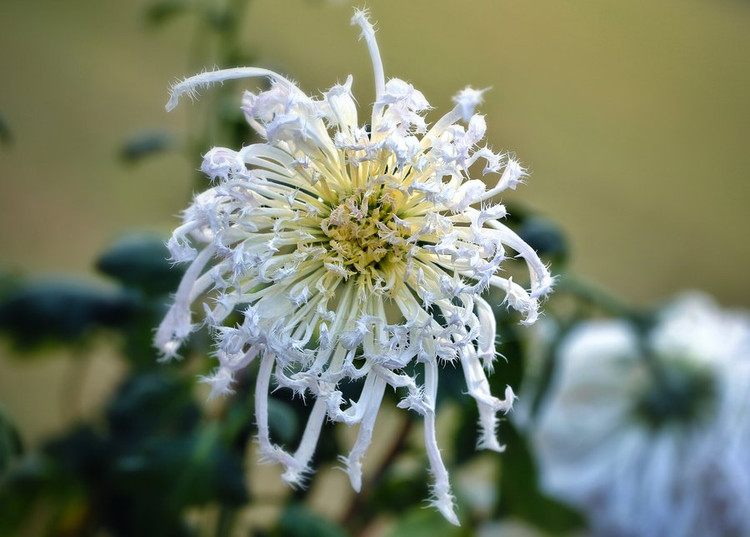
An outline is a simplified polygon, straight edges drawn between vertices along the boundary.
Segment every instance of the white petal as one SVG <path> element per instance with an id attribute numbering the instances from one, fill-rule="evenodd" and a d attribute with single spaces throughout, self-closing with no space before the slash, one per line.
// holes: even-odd
<path id="1" fill-rule="evenodd" d="M 365 401 L 366 407 L 355 443 L 345 461 L 346 466 L 352 487 L 356 492 L 360 492 L 362 477 L 362 467 L 361 460 L 365 453 L 371 442 L 374 426 L 383 397 L 386 384 L 384 380 L 376 373 L 372 373 L 376 378 L 372 390 L 368 395 L 367 401 Z"/>
<path id="2" fill-rule="evenodd" d="M 435 427 L 435 405 L 438 379 L 437 366 L 434 360 L 424 364 L 427 408 L 424 417 L 424 434 L 425 444 L 433 480 L 431 488 L 432 494 L 431 502 L 451 524 L 460 525 L 454 508 L 454 503 L 447 470 L 443 462 L 437 442 Z"/>

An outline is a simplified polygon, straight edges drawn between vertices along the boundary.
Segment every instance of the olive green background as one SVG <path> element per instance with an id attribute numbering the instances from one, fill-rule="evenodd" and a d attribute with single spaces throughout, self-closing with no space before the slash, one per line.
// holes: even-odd
<path id="1" fill-rule="evenodd" d="M 496 149 L 513 150 L 532 172 L 529 182 L 509 197 L 529 205 L 561 225 L 571 240 L 574 270 L 636 302 L 644 303 L 664 298 L 684 288 L 701 288 L 728 305 L 750 306 L 748 219 L 750 192 L 750 2 L 738 0 L 418 1 L 370 1 L 387 74 L 403 78 L 420 88 L 435 107 L 433 121 L 450 106 L 450 96 L 466 85 L 493 88 L 485 96 L 489 143 Z M 187 103 L 168 116 L 163 107 L 169 82 L 196 69 L 189 61 L 194 40 L 194 19 L 182 16 L 160 29 L 145 29 L 142 14 L 146 1 L 1 0 L 0 11 L 0 113 L 13 131 L 14 145 L 0 148 L 0 263 L 30 274 L 86 274 L 95 278 L 90 261 L 122 233 L 132 230 L 156 230 L 167 234 L 189 198 L 201 155 L 167 154 L 126 168 L 116 157 L 122 141 L 142 129 L 186 130 L 188 116 L 202 105 Z M 248 13 L 243 39 L 262 64 L 292 75 L 308 93 L 325 89 L 352 72 L 359 104 L 367 109 L 374 98 L 367 50 L 349 23 L 351 8 L 346 2 L 255 0 Z M 60 372 L 10 368 L 4 357 L 0 361 L 0 400 L 18 414 L 20 401 Z M 34 410 L 30 427 L 43 413 Z"/>

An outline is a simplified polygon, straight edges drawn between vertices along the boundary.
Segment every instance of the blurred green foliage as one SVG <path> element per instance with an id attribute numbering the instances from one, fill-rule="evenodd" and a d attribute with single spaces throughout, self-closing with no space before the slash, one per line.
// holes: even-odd
<path id="1" fill-rule="evenodd" d="M 318 515 L 301 505 L 297 504 L 292 504 L 283 511 L 275 528 L 271 531 L 271 535 L 275 537 L 346 537 L 347 533 L 340 527 L 334 523 Z"/>
<path id="2" fill-rule="evenodd" d="M 163 240 L 159 237 L 151 235 L 130 235 L 120 240 L 107 251 L 100 256 L 96 263 L 97 269 L 108 276 L 115 279 L 125 287 L 138 290 L 150 296 L 157 296 L 171 292 L 176 288 L 182 273 L 182 268 L 174 267 L 167 261 L 169 254 Z"/>
<path id="3" fill-rule="evenodd" d="M 21 438 L 19 433 L 15 426 L 7 415 L 4 409 L 0 405 L 0 475 L 4 474 L 10 466 L 13 460 L 23 452 L 23 447 Z"/>
<path id="4" fill-rule="evenodd" d="M 242 468 L 242 455 L 222 436 L 224 424 L 217 422 L 205 423 L 192 396 L 190 383 L 161 372 L 134 374 L 126 379 L 108 405 L 105 422 L 100 425 L 81 424 L 64 434 L 47 442 L 34 457 L 13 468 L 5 475 L 0 500 L 0 529 L 5 536 L 18 534 L 31 517 L 39 516 L 40 505 L 47 507 L 48 534 L 88 535 L 104 529 L 111 535 L 189 535 L 182 516 L 186 507 L 215 502 L 228 506 L 243 505 L 248 499 Z M 81 513 L 74 527 L 63 528 L 71 500 Z"/>
<path id="5" fill-rule="evenodd" d="M 0 304 L 0 329 L 8 334 L 18 348 L 36 348 L 50 342 L 58 341 L 70 343 L 80 341 L 96 329 L 118 327 L 128 322 L 134 316 L 135 306 L 133 298 L 127 291 L 102 288 L 80 282 L 61 279 L 37 282 L 27 282 L 7 293 Z"/>
<path id="6" fill-rule="evenodd" d="M 144 18 L 148 26 L 153 27 L 158 27 L 168 22 L 177 16 L 188 11 L 190 7 L 190 3 L 185 0 L 162 0 L 151 3 L 144 11 Z"/>
<path id="7" fill-rule="evenodd" d="M 416 507 L 408 510 L 399 520 L 393 529 L 388 533 L 388 537 L 433 537 L 437 536 L 446 537 L 467 537 L 474 534 L 469 527 L 457 527 L 450 524 L 435 510 L 426 509 L 423 507 Z"/>
<path id="8" fill-rule="evenodd" d="M 161 238 L 142 234 L 125 237 L 100 256 L 95 266 L 118 285 L 105 289 L 64 280 L 38 282 L 6 278 L 0 301 L 2 328 L 21 349 L 38 349 L 40 344 L 61 344 L 78 348 L 100 329 L 120 332 L 121 354 L 130 369 L 104 410 L 102 422 L 82 423 L 46 442 L 41 448 L 21 458 L 20 441 L 12 423 L 3 415 L 0 430 L 2 485 L 0 489 L 0 535 L 23 534 L 33 520 L 44 519 L 44 535 L 92 535 L 103 529 L 113 535 L 193 535 L 184 515 L 191 506 L 219 505 L 222 513 L 216 531 L 232 526 L 234 510 L 253 504 L 245 483 L 247 446 L 254 434 L 252 387 L 255 370 L 243 377 L 218 417 L 208 417 L 196 400 L 196 371 L 206 371 L 210 361 L 203 358 L 209 351 L 207 335 L 193 339 L 186 353 L 187 361 L 160 365 L 151 344 L 151 333 L 182 273 L 166 260 L 167 252 Z M 390 535 L 470 535 L 487 519 L 458 497 L 465 526 L 454 529 L 435 511 L 422 508 L 429 480 L 421 446 L 411 447 L 407 440 L 416 417 L 405 413 L 401 430 L 394 432 L 392 451 L 338 523 L 318 516 L 305 506 L 309 489 L 297 490 L 284 501 L 285 507 L 268 535 L 357 535 L 378 518 L 388 514 L 399 518 Z M 538 492 L 533 459 L 522 435 L 506 419 L 501 430 L 509 450 L 498 457 L 497 496 L 493 517 L 524 519 L 555 535 L 580 526 L 579 516 Z M 475 401 L 465 395 L 466 388 L 460 367 L 447 363 L 440 371 L 440 404 L 458 408 L 450 464 L 454 472 L 474 461 L 477 414 Z M 507 382 L 518 392 L 523 381 L 526 352 L 516 316 L 509 313 L 498 298 L 495 302 L 503 358 L 503 375 L 492 376 L 492 391 L 502 393 Z M 282 389 L 271 397 L 269 414 L 273 437 L 283 445 L 297 445 L 309 409 L 301 399 L 288 399 Z M 313 462 L 316 467 L 333 464 L 342 450 L 332 425 L 327 423 Z M 355 397 L 362 384 L 342 385 L 346 397 Z M 417 457 L 420 463 L 406 470 L 397 463 L 407 457 Z M 395 405 L 399 393 L 388 393 L 387 404 Z"/>

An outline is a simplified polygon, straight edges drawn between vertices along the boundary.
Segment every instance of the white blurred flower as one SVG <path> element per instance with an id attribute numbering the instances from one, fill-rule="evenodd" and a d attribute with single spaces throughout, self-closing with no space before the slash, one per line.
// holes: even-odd
<path id="1" fill-rule="evenodd" d="M 590 322 L 580 326 L 564 340 L 559 356 L 559 373 L 533 435 L 544 488 L 555 496 L 582 509 L 588 515 L 594 534 L 621 537 L 709 537 L 750 535 L 750 316 L 719 309 L 708 297 L 688 294 L 663 311 L 658 324 L 644 343 L 659 362 L 664 380 L 659 385 L 641 357 L 637 335 L 625 321 Z"/>
<path id="2" fill-rule="evenodd" d="M 328 90 L 318 99 L 308 96 L 284 76 L 261 68 L 240 68 L 204 73 L 175 84 L 167 108 L 172 109 L 182 94 L 195 95 L 198 88 L 232 79 L 263 76 L 271 82 L 268 91 L 245 92 L 242 107 L 249 124 L 266 141 L 239 149 L 214 148 L 205 155 L 202 170 L 216 185 L 196 196 L 168 244 L 175 261 L 191 263 L 154 341 L 166 358 L 175 356 L 183 340 L 195 329 L 190 308 L 197 299 L 204 303 L 206 323 L 216 332 L 218 369 L 207 381 L 216 395 L 230 392 L 236 373 L 257 359 L 260 363 L 255 396 L 260 449 L 264 457 L 285 465 L 284 479 L 293 484 L 303 484 L 324 420 L 359 425 L 359 435 L 348 457 L 342 458 L 354 489 L 361 488 L 361 465 L 386 387 L 403 388 L 406 395 L 399 405 L 424 415 L 426 447 L 433 476 L 433 502 L 448 519 L 457 524 L 448 477 L 435 438 L 435 403 L 440 362 L 461 362 L 468 389 L 479 405 L 481 432 L 478 447 L 502 451 L 496 436 L 497 412 L 508 412 L 515 397 L 509 387 L 502 401 L 491 394 L 485 372 L 495 360 L 495 322 L 490 305 L 479 295 L 493 285 L 507 293 L 507 305 L 523 313 L 527 324 L 538 318 L 538 300 L 550 291 L 553 279 L 532 248 L 498 220 L 506 214 L 503 206 L 490 204 L 494 196 L 519 184 L 526 172 L 514 159 L 478 146 L 486 131 L 484 117 L 473 112 L 483 93 L 467 87 L 455 99 L 456 106 L 429 128 L 423 115 L 431 107 L 421 92 L 402 80 L 385 78 L 373 27 L 364 12 L 358 10 L 351 21 L 362 30 L 374 67 L 376 98 L 371 114 L 362 119 L 352 93 L 352 77 Z M 276 385 L 315 399 L 301 442 L 295 453 L 288 453 L 269 439 L 267 401 L 272 375 Z M 509 249 L 528 263 L 530 290 L 498 274 Z M 339 383 L 365 380 L 358 401 L 344 401 Z M 469 167 L 484 161 L 484 174 L 500 175 L 492 189 L 470 175 Z M 240 309 L 245 317 L 238 326 L 223 326 L 230 313 Z M 422 379 L 408 375 L 404 368 L 413 363 L 421 364 Z"/>

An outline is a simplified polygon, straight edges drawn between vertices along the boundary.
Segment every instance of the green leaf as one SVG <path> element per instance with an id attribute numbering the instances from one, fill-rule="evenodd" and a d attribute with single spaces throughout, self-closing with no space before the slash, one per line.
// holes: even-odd
<path id="1" fill-rule="evenodd" d="M 236 27 L 237 23 L 231 8 L 226 6 L 222 6 L 217 4 L 209 4 L 210 8 L 204 11 L 204 17 L 208 27 L 218 33 L 228 33 Z"/>
<path id="2" fill-rule="evenodd" d="M 467 387 L 465 377 L 460 363 L 457 359 L 454 363 L 445 363 L 441 364 L 438 371 L 439 379 L 439 388 L 436 399 L 436 403 L 438 410 L 444 403 L 461 402 L 466 398 L 470 398 L 467 394 Z M 417 374 L 422 374 L 421 367 L 416 368 Z"/>
<path id="3" fill-rule="evenodd" d="M 269 416 L 268 415 L 269 425 L 273 437 L 286 444 L 290 444 L 298 437 L 299 431 L 299 419 L 297 415 L 289 404 L 282 400 L 274 398 L 269 398 L 268 410 Z"/>
<path id="4" fill-rule="evenodd" d="M 455 431 L 452 436 L 453 450 L 453 464 L 458 466 L 467 462 L 477 455 L 476 440 L 478 433 L 478 422 L 479 418 L 478 409 L 475 400 L 466 395 L 466 399 L 462 401 L 459 407 L 459 414 L 456 420 L 455 427 Z M 502 432 L 502 423 L 500 427 Z"/>
<path id="5" fill-rule="evenodd" d="M 280 537 L 346 537 L 347 533 L 335 523 L 316 514 L 300 504 L 292 504 L 283 511 L 278 522 L 277 528 L 271 534 Z"/>
<path id="6" fill-rule="evenodd" d="M 0 404 L 0 480 L 10 466 L 13 460 L 23 453 L 23 446 L 19 432 L 6 413 L 3 407 Z"/>
<path id="7" fill-rule="evenodd" d="M 532 387 L 529 394 L 530 400 L 530 408 L 529 417 L 532 422 L 535 421 L 546 400 L 549 392 L 553 385 L 557 374 L 558 364 L 558 353 L 560 346 L 570 332 L 577 325 L 578 317 L 565 321 L 561 321 L 560 327 L 556 332 L 553 340 L 546 344 L 541 353 L 538 371 L 530 384 Z"/>
<path id="8" fill-rule="evenodd" d="M 243 447 L 247 442 L 255 433 L 254 403 L 252 389 L 245 382 L 239 381 L 237 386 L 236 395 L 230 398 L 230 402 L 222 419 L 222 434 L 226 443 L 234 445 L 241 444 Z"/>
<path id="9" fill-rule="evenodd" d="M 174 266 L 168 261 L 169 253 L 161 237 L 149 234 L 133 234 L 122 238 L 98 258 L 95 265 L 101 272 L 115 279 L 125 286 L 138 289 L 149 295 L 160 295 L 175 291 L 184 270 Z"/>
<path id="10" fill-rule="evenodd" d="M 436 509 L 428 507 L 420 507 L 418 508 L 413 508 L 402 516 L 401 516 L 396 524 L 387 535 L 387 537 L 465 537 L 473 535 L 472 529 L 465 527 L 458 527 L 453 525 L 446 521 L 443 517 Z"/>
<path id="11" fill-rule="evenodd" d="M 58 504 L 64 502 L 66 497 L 72 495 L 71 484 L 66 481 L 49 458 L 40 454 L 35 454 L 23 458 L 18 464 L 14 465 L 4 477 L 0 486 L 0 536 L 6 536 L 27 535 L 23 530 L 29 526 L 28 521 L 35 519 L 35 527 L 39 527 L 38 518 L 40 514 L 37 504 L 44 500 L 47 508 L 43 515 L 60 509 Z"/>
<path id="12" fill-rule="evenodd" d="M 77 425 L 65 434 L 46 443 L 43 447 L 43 452 L 53 462 L 55 469 L 65 476 L 84 481 L 96 480 L 102 472 L 107 463 L 107 443 L 100 433 L 87 425 Z"/>
<path id="13" fill-rule="evenodd" d="M 495 314 L 497 319 L 499 343 L 495 347 L 500 356 L 495 364 L 495 373 L 489 376 L 489 380 L 492 393 L 502 395 L 507 385 L 511 386 L 518 394 L 524 378 L 526 366 L 525 350 L 521 332 L 526 329 L 518 324 L 518 318 L 514 313 L 501 308 L 495 308 Z"/>
<path id="14" fill-rule="evenodd" d="M 168 151 L 174 148 L 176 145 L 172 135 L 166 132 L 160 131 L 146 131 L 135 135 L 124 142 L 120 150 L 120 159 L 127 164 L 134 164 L 139 162 L 148 157 Z"/>
<path id="15" fill-rule="evenodd" d="M 7 298 L 5 297 L 22 285 L 23 281 L 21 275 L 15 271 L 0 269 L 0 303 Z"/>
<path id="16" fill-rule="evenodd" d="M 148 5 L 144 12 L 144 18 L 148 26 L 157 27 L 162 25 L 172 20 L 186 11 L 190 4 L 185 0 L 159 0 Z"/>
<path id="17" fill-rule="evenodd" d="M 134 298 L 121 290 L 104 289 L 80 282 L 61 279 L 57 280 L 25 283 L 6 294 L 0 302 L 0 330 L 8 334 L 13 342 L 22 350 L 34 349 L 48 342 L 64 343 L 79 342 L 95 329 L 106 327 L 120 327 L 130 322 L 135 310 Z"/>
<path id="18" fill-rule="evenodd" d="M 200 411 L 192 396 L 190 384 L 166 374 L 163 370 L 152 373 L 142 373 L 131 376 L 118 389 L 113 399 L 109 402 L 106 413 L 107 421 L 112 435 L 118 443 L 127 443 L 138 442 L 159 432 L 180 435 L 195 429 L 200 416 Z"/>
<path id="19" fill-rule="evenodd" d="M 533 213 L 530 208 L 521 203 L 514 201 L 509 201 L 505 203 L 508 213 L 505 219 L 505 223 L 515 229 L 517 229 L 526 219 L 531 217 Z"/>
<path id="20" fill-rule="evenodd" d="M 546 261 L 553 265 L 553 270 L 560 271 L 564 267 L 569 255 L 569 247 L 567 239 L 561 229 L 552 221 L 542 217 L 536 216 L 532 216 L 525 219 L 517 231 L 521 238 L 526 242 Z"/>
<path id="21" fill-rule="evenodd" d="M 582 516 L 573 509 L 552 499 L 538 489 L 538 475 L 536 465 L 526 440 L 511 423 L 506 423 L 503 428 L 507 448 L 501 459 L 501 466 L 499 483 L 500 489 L 500 501 L 499 508 L 501 515 L 520 519 L 554 535 L 558 535 L 582 528 L 584 524 Z"/>
<path id="22" fill-rule="evenodd" d="M 430 479 L 427 469 L 427 461 L 407 470 L 395 465 L 388 469 L 381 479 L 370 492 L 370 498 L 366 505 L 367 513 L 374 516 L 386 512 L 400 513 L 422 503 L 424 499 L 429 496 L 429 487 Z"/>
<path id="23" fill-rule="evenodd" d="M 140 443 L 135 445 L 114 460 L 113 476 L 119 488 L 126 494 L 155 494 L 147 490 L 159 491 L 158 495 L 171 511 L 178 511 L 189 505 L 201 505 L 213 501 L 228 505 L 241 505 L 248 500 L 241 460 L 219 442 L 218 426 L 210 425 L 197 430 L 195 434 L 173 437 L 158 435 L 146 438 Z"/>

